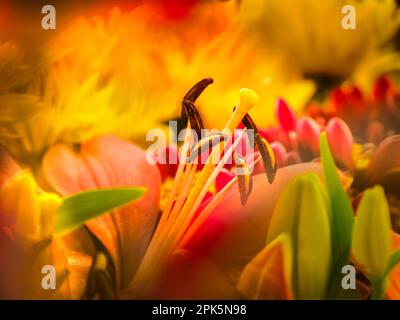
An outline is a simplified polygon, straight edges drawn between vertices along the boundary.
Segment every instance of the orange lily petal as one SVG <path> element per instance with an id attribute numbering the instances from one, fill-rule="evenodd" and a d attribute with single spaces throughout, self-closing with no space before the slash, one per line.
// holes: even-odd
<path id="1" fill-rule="evenodd" d="M 400 265 L 397 265 L 391 272 L 389 276 L 389 285 L 386 292 L 386 295 L 389 299 L 394 300 L 400 300 Z M 396 234 L 397 233 L 392 232 L 392 249 L 395 250 L 399 250 L 400 248 L 400 235 Z"/>
<path id="2" fill-rule="evenodd" d="M 51 148 L 44 158 L 43 163 L 43 172 L 50 185 L 57 191 L 64 195 L 84 190 L 109 187 L 142 186 L 148 188 L 143 197 L 124 208 L 92 220 L 87 223 L 88 228 L 101 240 L 111 254 L 116 267 L 119 286 L 123 288 L 127 285 L 135 273 L 147 247 L 156 223 L 159 206 L 161 179 L 159 171 L 156 166 L 147 162 L 145 152 L 139 148 L 114 136 L 108 135 L 93 139 L 85 143 L 78 154 L 65 146 L 57 145 Z"/>

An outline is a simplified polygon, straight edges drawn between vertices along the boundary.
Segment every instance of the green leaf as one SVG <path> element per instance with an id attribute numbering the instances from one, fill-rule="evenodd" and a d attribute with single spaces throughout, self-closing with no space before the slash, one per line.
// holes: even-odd
<path id="1" fill-rule="evenodd" d="M 88 191 L 75 194 L 65 199 L 57 211 L 55 219 L 55 234 L 60 235 L 71 231 L 79 227 L 89 220 L 107 212 L 125 205 L 142 196 L 145 191 L 145 188 L 136 187 L 138 188 L 121 188 L 101 189 Z"/>
<path id="2" fill-rule="evenodd" d="M 340 280 L 342 276 L 341 271 L 343 265 L 347 263 L 351 248 L 352 231 L 354 220 L 353 208 L 345 190 L 344 190 L 340 180 L 325 132 L 320 135 L 320 148 L 323 171 L 324 178 L 330 201 L 331 209 L 331 224 L 332 246 L 332 262 L 331 277 L 328 292 L 328 298 L 336 298 L 337 293 L 340 292 L 341 286 Z"/>
<path id="3" fill-rule="evenodd" d="M 349 252 L 352 235 L 352 229 L 354 221 L 354 216 L 352 207 L 349 199 L 345 191 L 342 186 L 330 149 L 325 132 L 322 132 L 320 139 L 321 160 L 323 168 L 323 172 L 330 200 L 332 211 L 331 221 L 333 250 L 333 260 L 336 261 L 342 260 L 344 255 Z"/>

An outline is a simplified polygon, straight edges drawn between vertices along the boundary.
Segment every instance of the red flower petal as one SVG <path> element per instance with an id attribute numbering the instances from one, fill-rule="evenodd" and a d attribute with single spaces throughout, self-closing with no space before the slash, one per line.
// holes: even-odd
<path id="1" fill-rule="evenodd" d="M 279 99 L 278 98 L 276 111 L 278 120 L 283 130 L 287 132 L 296 130 L 297 121 L 295 113 L 294 113 L 283 99 Z"/>
<path id="2" fill-rule="evenodd" d="M 217 192 L 221 190 L 225 185 L 235 177 L 235 174 L 228 170 L 224 168 L 219 172 L 219 173 L 217 176 L 215 184 L 216 184 L 216 188 Z"/>
<path id="3" fill-rule="evenodd" d="M 391 87 L 391 85 L 390 81 L 388 77 L 383 76 L 376 81 L 373 88 L 373 94 L 374 100 L 378 102 L 380 101 L 384 101 Z"/>

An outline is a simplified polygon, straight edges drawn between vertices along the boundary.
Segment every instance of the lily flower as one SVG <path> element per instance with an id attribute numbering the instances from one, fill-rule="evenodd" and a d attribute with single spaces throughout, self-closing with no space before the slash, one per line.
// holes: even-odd
<path id="1" fill-rule="evenodd" d="M 184 247 L 191 237 L 204 222 L 223 194 L 239 181 L 239 189 L 242 195 L 242 201 L 248 197 L 249 190 L 243 192 L 240 188 L 248 186 L 248 173 L 242 182 L 238 176 L 227 183 L 199 213 L 197 211 L 208 191 L 220 171 L 229 159 L 234 149 L 241 140 L 239 136 L 232 145 L 227 144 L 229 150 L 222 153 L 222 148 L 213 148 L 207 162 L 196 176 L 196 163 L 188 162 L 189 142 L 190 135 L 188 134 L 181 154 L 185 157 L 180 162 L 173 186 L 159 222 L 158 219 L 159 197 L 161 179 L 157 167 L 147 163 L 144 151 L 113 136 L 100 137 L 84 144 L 78 154 L 63 145 L 54 146 L 46 155 L 43 162 L 43 174 L 47 181 L 55 190 L 64 195 L 79 191 L 107 186 L 123 186 L 136 184 L 147 187 L 149 190 L 141 200 L 135 202 L 135 206 L 120 210 L 87 222 L 87 227 L 103 244 L 111 256 L 115 267 L 117 280 L 116 291 L 125 296 L 140 296 L 149 294 L 145 291 L 153 289 L 151 284 L 156 282 L 163 269 L 174 252 Z M 225 131 L 231 132 L 238 127 L 248 111 L 257 102 L 257 95 L 251 90 L 243 89 L 240 94 L 240 98 Z M 255 136 L 260 149 L 260 153 L 268 170 L 275 170 L 273 152 L 260 137 Z M 200 81 L 188 94 L 184 101 L 189 101 L 193 91 L 205 89 Z M 274 178 L 273 172 L 268 171 L 268 179 Z M 216 164 L 212 161 L 220 156 Z M 195 101 L 199 93 L 193 95 Z M 246 134 L 244 129 L 240 135 Z M 133 228 L 138 231 L 132 233 Z M 191 124 L 193 119 L 189 118 Z"/>
<path id="2" fill-rule="evenodd" d="M 297 228 L 298 221 L 289 216 L 288 205 L 294 213 L 301 209 L 282 195 L 301 198 L 301 190 L 294 191 L 292 185 L 297 181 L 304 181 L 302 174 L 309 172 L 306 176 L 310 175 L 314 178 L 305 182 L 318 194 L 323 194 L 325 187 L 320 189 L 322 182 L 310 172 L 321 174 L 320 163 L 304 163 L 278 169 L 274 183 L 268 186 L 261 173 L 253 177 L 253 190 L 245 207 L 241 207 L 239 197 L 233 189 L 229 190 L 204 223 L 188 242 L 185 248 L 193 253 L 207 258 L 215 263 L 219 270 L 228 275 L 231 282 L 236 283 L 238 291 L 246 298 L 270 299 L 290 299 L 298 296 L 292 280 L 296 277 L 293 271 L 293 262 L 297 250 L 306 250 L 307 246 L 294 247 L 292 238 L 288 229 L 282 230 L 278 221 Z M 331 208 L 326 195 L 320 197 L 325 228 L 321 238 L 326 239 L 327 247 L 322 247 L 323 252 L 322 256 L 327 258 L 324 263 L 317 261 L 316 266 L 326 266 L 316 270 L 317 275 L 321 271 L 322 281 L 312 283 L 321 288 L 327 285 L 333 256 L 331 247 L 330 214 Z M 311 237 L 319 235 L 320 226 L 315 225 L 315 232 L 305 232 L 311 223 L 306 218 L 304 228 L 304 237 Z M 276 238 L 271 234 L 272 241 L 265 246 L 266 235 L 274 231 L 278 234 Z M 306 263 L 301 262 L 300 270 L 314 269 Z M 307 290 L 304 279 L 303 296 L 310 294 L 315 290 Z M 321 298 L 325 293 L 321 293 L 325 289 L 320 289 Z M 321 210 L 317 210 L 314 214 L 319 215 Z M 316 243 L 309 248 L 315 249 Z M 316 253 L 315 258 L 320 258 Z M 314 199 L 311 195 L 308 199 Z M 302 276 L 306 279 L 306 273 Z"/>
<path id="3" fill-rule="evenodd" d="M 78 154 L 66 146 L 62 145 L 56 145 L 51 148 L 44 158 L 43 165 L 43 175 L 54 189 L 62 195 L 69 195 L 80 191 L 111 187 L 141 186 L 146 187 L 147 191 L 142 198 L 123 208 L 115 210 L 109 214 L 98 217 L 87 222 L 87 227 L 102 243 L 110 255 L 115 269 L 115 280 L 113 284 L 117 292 L 127 287 L 138 268 L 154 231 L 155 226 L 158 219 L 161 179 L 159 171 L 156 166 L 147 162 L 145 152 L 139 148 L 114 136 L 103 136 L 89 141 L 83 144 Z"/>
<path id="4" fill-rule="evenodd" d="M 187 132 L 175 178 L 159 218 L 158 214 L 161 179 L 157 166 L 146 163 L 145 151 L 113 136 L 100 137 L 83 144 L 79 153 L 60 145 L 53 147 L 44 158 L 43 173 L 50 185 L 62 194 L 108 186 L 123 186 L 140 183 L 153 191 L 125 212 L 118 210 L 90 221 L 86 225 L 111 255 L 116 274 L 110 281 L 115 282 L 116 298 L 163 297 L 176 298 L 239 297 L 319 298 L 338 296 L 337 275 L 343 263 L 348 263 L 352 235 L 353 211 L 330 153 L 326 133 L 320 143 L 324 181 L 316 173 L 321 174 L 321 164 L 307 163 L 282 168 L 275 173 L 267 171 L 276 169 L 275 158 L 271 147 L 265 142 L 255 139 L 269 179 L 263 174 L 252 176 L 247 173 L 241 178 L 229 174 L 236 171 L 223 169 L 248 128 L 256 127 L 247 112 L 257 103 L 257 94 L 247 89 L 240 92 L 240 98 L 225 129 L 233 130 L 243 122 L 246 127 L 232 144 L 226 144 L 229 150 L 213 147 L 206 163 L 198 173 L 196 162 L 191 161 L 191 130 Z M 195 112 L 194 102 L 205 86 L 200 82 L 190 90 L 185 102 Z M 202 126 L 201 118 L 188 114 L 188 126 Z M 217 180 L 220 187 L 206 199 Z M 247 169 L 243 162 L 238 161 L 236 167 Z M 279 290 L 276 280 L 283 281 L 284 287 Z M 141 229 L 132 234 L 131 229 L 139 225 Z M 210 278 L 215 285 L 204 286 Z M 268 269 L 272 276 L 265 276 Z M 177 269 L 182 278 L 176 276 Z M 274 184 L 269 184 L 271 176 Z"/>

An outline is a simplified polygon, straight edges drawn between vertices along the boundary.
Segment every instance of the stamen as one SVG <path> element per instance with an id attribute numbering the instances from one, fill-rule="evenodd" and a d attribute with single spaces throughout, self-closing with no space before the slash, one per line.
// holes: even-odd
<path id="1" fill-rule="evenodd" d="M 230 137 L 229 136 L 223 133 L 213 133 L 209 135 L 208 135 L 199 141 L 196 145 L 192 146 L 191 151 L 190 149 L 190 154 L 187 159 L 188 162 L 192 162 L 195 158 L 205 150 L 205 146 L 206 146 L 210 149 L 212 149 L 218 144 Z"/>
<path id="2" fill-rule="evenodd" d="M 259 150 L 261 156 L 263 160 L 264 166 L 268 180 L 269 183 L 271 184 L 274 180 L 277 168 L 277 165 L 274 153 L 269 144 L 259 133 L 255 133 L 255 140 Z"/>
<path id="3" fill-rule="evenodd" d="M 174 181 L 174 184 L 171 191 L 168 202 L 164 209 L 159 223 L 157 228 L 163 227 L 164 224 L 169 215 L 170 211 L 172 207 L 176 196 L 178 192 L 179 186 L 183 178 L 182 175 L 185 169 L 187 153 L 189 148 L 190 143 L 191 133 L 188 129 L 185 136 L 181 154 L 180 161 Z M 155 234 L 153 238 L 157 235 Z M 156 232 L 157 234 L 157 229 Z"/>
<path id="4" fill-rule="evenodd" d="M 222 159 L 215 168 L 206 182 L 202 187 L 196 200 L 189 210 L 185 210 L 188 199 L 185 203 L 184 207 L 180 210 L 179 215 L 173 217 L 170 221 L 173 221 L 173 226 L 165 240 L 161 243 L 161 247 L 157 250 L 158 254 L 153 261 L 152 265 L 148 266 L 147 270 L 154 273 L 154 269 L 159 268 L 176 248 L 178 243 L 184 234 L 191 222 L 199 206 L 210 186 L 214 181 L 219 172 L 230 158 L 230 155 L 237 146 L 240 141 L 240 138 L 245 134 L 245 130 L 243 130 L 240 137 L 230 147 Z"/>
<path id="5" fill-rule="evenodd" d="M 269 144 L 259 133 L 257 127 L 252 119 L 249 114 L 246 114 L 242 121 L 246 128 L 254 130 L 254 140 L 252 134 L 248 134 L 251 145 L 257 144 L 260 154 L 263 160 L 264 166 L 269 183 L 272 183 L 275 177 L 276 172 L 277 168 L 277 165 L 274 153 Z"/>
<path id="6" fill-rule="evenodd" d="M 234 157 L 234 161 L 237 167 L 237 171 L 236 175 L 237 175 L 239 191 L 241 199 L 241 202 L 243 206 L 245 205 L 250 194 L 252 189 L 252 176 L 248 167 L 246 161 L 242 156 L 235 152 Z"/>
<path id="7" fill-rule="evenodd" d="M 193 223 L 188 229 L 183 238 L 178 245 L 178 249 L 184 248 L 187 243 L 190 239 L 207 219 L 212 212 L 220 202 L 225 194 L 232 188 L 237 181 L 237 176 L 236 176 L 228 182 L 213 198 L 206 206 L 201 212 L 197 218 Z M 255 165 L 262 159 L 259 157 L 250 165 L 250 170 L 253 170 Z"/>
<path id="8" fill-rule="evenodd" d="M 184 97 L 182 103 L 181 117 L 183 121 L 187 123 L 189 119 L 191 127 L 196 131 L 199 140 L 201 136 L 201 131 L 204 127 L 200 116 L 198 111 L 194 104 L 194 103 L 207 86 L 214 82 L 212 78 L 205 78 L 193 86 L 187 93 Z"/>
<path id="9" fill-rule="evenodd" d="M 207 192 L 211 184 L 215 181 L 216 177 L 221 170 L 227 162 L 229 160 L 230 156 L 239 143 L 246 130 L 243 130 L 238 138 L 230 147 L 226 152 L 223 157 L 221 161 L 214 168 L 214 169 L 204 185 L 200 185 L 202 187 L 191 209 L 186 211 L 188 211 L 186 219 L 181 226 L 178 220 L 176 221 L 175 225 L 178 230 L 176 237 L 175 242 L 179 241 L 185 231 L 187 227 L 190 223 L 196 211 Z M 179 217 L 185 217 L 182 213 Z M 217 148 L 213 150 L 218 150 Z"/>
<path id="10" fill-rule="evenodd" d="M 149 246 L 130 287 L 134 290 L 143 290 L 149 286 L 148 280 L 155 276 L 171 254 L 184 242 L 188 239 L 186 235 L 188 231 L 192 232 L 202 224 L 206 216 L 211 212 L 212 206 L 216 205 L 221 198 L 221 194 L 216 196 L 211 206 L 207 206 L 207 210 L 202 212 L 197 219 L 193 221 L 194 216 L 211 185 L 220 171 L 228 161 L 247 130 L 242 130 L 240 135 L 225 152 L 225 140 L 232 138 L 232 133 L 238 126 L 247 113 L 258 101 L 258 95 L 250 89 L 241 89 L 238 103 L 222 133 L 202 139 L 192 150 L 191 155 L 188 154 L 189 146 L 189 138 L 186 137 L 182 156 L 171 195 Z M 189 119 L 188 127 L 195 126 L 196 133 L 203 129 L 201 120 L 196 108 L 193 103 L 207 86 L 212 83 L 212 79 L 208 78 L 197 83 L 185 96 L 182 103 L 182 111 L 184 118 Z M 212 151 L 192 188 L 191 186 L 195 176 L 197 165 L 187 161 L 192 159 L 192 153 L 199 147 L 212 141 Z M 227 191 L 231 187 L 225 187 L 222 194 Z M 234 182 L 230 182 L 227 186 L 232 186 Z M 249 193 L 248 186 L 245 193 Z"/>
<path id="11" fill-rule="evenodd" d="M 242 122 L 244 126 L 248 129 L 252 129 L 253 131 L 253 132 L 249 130 L 248 133 L 249 143 L 250 141 L 251 146 L 254 146 L 255 142 L 254 139 L 254 135 L 259 132 L 258 131 L 257 127 L 252 119 L 248 113 L 247 113 L 243 119 Z"/>
<path id="12" fill-rule="evenodd" d="M 220 202 L 225 194 L 234 186 L 237 181 L 237 177 L 235 177 L 229 181 L 212 199 L 206 206 L 199 215 L 192 225 L 190 225 L 187 231 L 182 239 L 176 248 L 181 249 L 185 247 L 187 243 L 196 232 L 207 219 L 211 213 L 216 207 Z"/>

